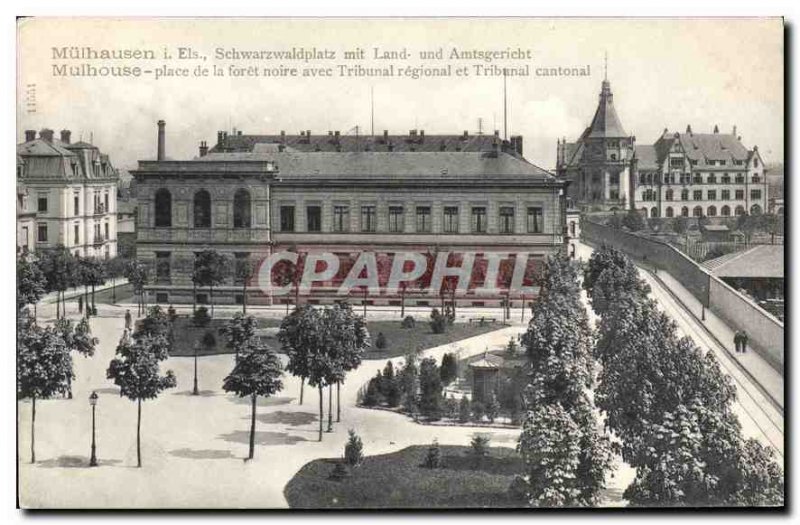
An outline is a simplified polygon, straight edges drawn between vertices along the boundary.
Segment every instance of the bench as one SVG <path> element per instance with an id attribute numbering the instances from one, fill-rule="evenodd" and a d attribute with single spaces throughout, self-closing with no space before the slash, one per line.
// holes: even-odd
<path id="1" fill-rule="evenodd" d="M 497 319 L 493 317 L 475 317 L 473 318 L 469 318 L 469 323 L 478 322 L 482 324 L 487 322 L 496 323 Z"/>

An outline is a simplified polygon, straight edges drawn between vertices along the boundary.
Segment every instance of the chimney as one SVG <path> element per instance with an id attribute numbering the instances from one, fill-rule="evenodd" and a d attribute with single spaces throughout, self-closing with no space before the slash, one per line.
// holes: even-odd
<path id="1" fill-rule="evenodd" d="M 718 125 L 715 125 L 713 131 L 714 134 L 718 134 L 719 132 L 719 130 Z"/>
<path id="2" fill-rule="evenodd" d="M 686 134 L 692 135 L 692 130 L 691 125 L 687 125 L 686 132 Z"/>
<path id="3" fill-rule="evenodd" d="M 462 138 L 462 140 L 467 140 L 468 138 L 468 131 L 466 130 L 464 130 Z"/>
<path id="4" fill-rule="evenodd" d="M 420 130 L 419 135 L 419 139 L 420 143 L 423 142 L 424 142 L 425 132 L 424 130 Z"/>
<path id="5" fill-rule="evenodd" d="M 222 131 L 218 131 L 217 140 L 217 145 L 221 147 L 223 143 L 224 139 L 224 132 Z"/>
<path id="6" fill-rule="evenodd" d="M 238 130 L 236 134 L 238 135 L 236 136 L 242 136 L 243 134 L 242 130 Z"/>
<path id="7" fill-rule="evenodd" d="M 737 136 L 737 126 L 735 125 L 734 124 L 732 134 L 735 136 Z"/>
<path id="8" fill-rule="evenodd" d="M 53 130 L 44 128 L 46 129 L 44 129 L 40 130 L 39 135 L 41 139 L 46 141 L 47 142 L 52 143 L 53 137 Z"/>
<path id="9" fill-rule="evenodd" d="M 36 131 L 34 130 L 26 130 L 25 133 L 25 142 L 29 142 L 35 140 L 36 136 Z"/>
<path id="10" fill-rule="evenodd" d="M 285 140 L 286 135 L 285 130 L 281 130 L 280 133 L 281 141 L 282 143 L 286 141 Z"/>
<path id="11" fill-rule="evenodd" d="M 307 143 L 311 144 L 311 130 L 306 130 Z"/>
<path id="12" fill-rule="evenodd" d="M 70 130 L 64 129 L 66 130 L 61 130 L 60 135 L 60 141 L 66 144 L 70 144 L 71 132 Z"/>
<path id="13" fill-rule="evenodd" d="M 388 130 L 383 130 L 383 142 L 385 145 L 388 141 Z"/>
<path id="14" fill-rule="evenodd" d="M 519 134 L 516 138 L 515 149 L 517 153 L 519 156 L 523 156 L 523 137 Z"/>
<path id="15" fill-rule="evenodd" d="M 165 121 L 160 119 L 157 123 L 158 129 L 157 152 L 157 160 L 161 161 L 165 160 Z"/>
<path id="16" fill-rule="evenodd" d="M 199 156 L 202 157 L 206 156 L 208 152 L 208 148 L 207 143 L 206 141 L 202 141 L 200 142 L 199 151 Z"/>

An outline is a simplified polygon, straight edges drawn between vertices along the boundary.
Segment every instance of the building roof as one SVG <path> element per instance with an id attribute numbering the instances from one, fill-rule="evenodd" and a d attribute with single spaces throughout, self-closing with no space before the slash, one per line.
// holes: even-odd
<path id="1" fill-rule="evenodd" d="M 460 152 L 479 152 L 492 150 L 495 141 L 499 140 L 498 134 L 470 134 L 454 135 L 449 134 L 439 135 L 425 135 L 424 131 L 412 130 L 406 135 L 368 135 L 344 134 L 310 135 L 305 132 L 301 135 L 280 134 L 276 135 L 262 135 L 224 134 L 218 137 L 218 143 L 209 150 L 210 153 L 231 152 L 248 152 L 253 150 L 256 144 L 281 144 L 299 151 L 312 152 L 362 152 L 367 151 L 390 152 L 436 152 L 441 151 Z"/>
<path id="2" fill-rule="evenodd" d="M 485 352 L 482 357 L 476 360 L 469 363 L 468 367 L 475 369 L 498 369 L 502 368 L 505 360 L 501 357 L 487 352 Z"/>
<path id="3" fill-rule="evenodd" d="M 623 138 L 628 136 L 625 132 L 622 126 L 613 104 L 613 95 L 611 91 L 609 80 L 603 80 L 598 106 L 589 129 L 588 138 Z"/>
<path id="4" fill-rule="evenodd" d="M 66 143 L 54 138 L 50 140 L 38 138 L 17 145 L 17 155 L 22 161 L 22 178 L 26 181 L 46 180 L 51 181 L 76 181 L 86 179 L 108 179 L 117 178 L 117 171 L 111 164 L 108 156 L 100 152 L 97 147 L 85 142 L 71 143 Z"/>
<path id="5" fill-rule="evenodd" d="M 660 165 L 658 158 L 656 147 L 653 145 L 636 145 L 635 148 L 634 156 L 637 160 L 637 166 L 639 170 L 658 170 Z"/>
<path id="6" fill-rule="evenodd" d="M 736 160 L 745 162 L 749 160 L 751 152 L 747 150 L 736 135 L 719 133 L 702 134 L 689 132 L 690 133 L 678 133 L 677 137 L 688 158 L 697 162 L 699 167 L 708 165 L 708 161 L 715 161 L 724 160 L 729 161 Z"/>
<path id="7" fill-rule="evenodd" d="M 361 180 L 368 181 L 380 178 L 402 181 L 469 180 L 536 182 L 556 182 L 554 174 L 516 156 L 503 152 L 494 153 L 488 152 L 306 152 L 288 148 L 281 150 L 277 145 L 259 144 L 251 152 L 229 153 L 210 153 L 192 160 L 180 162 L 164 171 L 179 169 L 187 172 L 198 171 L 213 171 L 216 163 L 232 164 L 254 162 L 272 162 L 276 166 L 278 178 L 286 181 L 299 180 Z"/>
<path id="8" fill-rule="evenodd" d="M 744 251 L 732 253 L 704 262 L 703 266 L 717 277 L 742 278 L 784 278 L 784 245 L 758 245 Z"/>

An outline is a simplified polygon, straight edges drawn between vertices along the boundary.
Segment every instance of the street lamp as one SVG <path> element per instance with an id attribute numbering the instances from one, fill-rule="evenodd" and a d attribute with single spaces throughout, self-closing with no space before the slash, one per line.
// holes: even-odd
<path id="1" fill-rule="evenodd" d="M 89 397 L 90 406 L 92 407 L 92 431 L 91 454 L 89 467 L 94 467 L 98 465 L 96 455 L 95 425 L 95 415 L 98 396 L 94 390 Z"/>

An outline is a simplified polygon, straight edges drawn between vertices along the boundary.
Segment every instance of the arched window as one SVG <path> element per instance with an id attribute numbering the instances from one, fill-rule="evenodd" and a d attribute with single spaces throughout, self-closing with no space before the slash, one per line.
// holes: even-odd
<path id="1" fill-rule="evenodd" d="M 716 216 L 717 215 L 717 211 L 716 207 L 712 205 L 707 208 L 707 216 L 712 217 Z"/>
<path id="2" fill-rule="evenodd" d="M 249 192 L 244 189 L 239 189 L 234 196 L 234 209 L 233 224 L 234 228 L 249 228 L 251 225 L 251 201 Z"/>
<path id="3" fill-rule="evenodd" d="M 672 189 L 668 189 L 665 193 L 665 200 L 670 201 L 672 201 L 674 196 L 674 193 Z"/>
<path id="4" fill-rule="evenodd" d="M 641 210 L 640 210 L 644 218 L 647 218 L 648 216 L 648 212 L 647 208 L 641 208 Z"/>
<path id="5" fill-rule="evenodd" d="M 682 190 L 681 193 L 681 200 L 685 201 L 689 200 L 689 190 Z"/>
<path id="6" fill-rule="evenodd" d="M 201 190 L 194 194 L 194 228 L 207 228 L 211 227 L 211 198 L 209 192 L 205 190 Z"/>
<path id="7" fill-rule="evenodd" d="M 671 218 L 672 218 L 674 213 L 672 207 L 667 207 L 665 210 L 666 217 Z"/>
<path id="8" fill-rule="evenodd" d="M 688 207 L 685 206 L 681 208 L 681 216 L 686 217 L 690 216 L 689 215 L 689 211 Z"/>
<path id="9" fill-rule="evenodd" d="M 751 206 L 750 210 L 750 214 L 753 215 L 761 215 L 762 211 L 759 205 L 755 204 Z"/>
<path id="10" fill-rule="evenodd" d="M 659 215 L 658 210 L 656 207 L 652 207 L 650 211 L 650 216 L 654 218 L 658 217 Z"/>
<path id="11" fill-rule="evenodd" d="M 721 215 L 726 217 L 730 216 L 730 207 L 726 205 L 723 205 L 721 209 Z"/>
<path id="12" fill-rule="evenodd" d="M 745 210 L 743 206 L 739 205 L 738 205 L 735 210 L 735 215 L 738 216 L 745 215 Z"/>
<path id="13" fill-rule="evenodd" d="M 155 195 L 155 227 L 171 227 L 171 220 L 172 216 L 171 211 L 171 195 L 169 191 L 162 188 L 157 191 Z"/>
<path id="14" fill-rule="evenodd" d="M 703 216 L 703 210 L 701 206 L 695 206 L 693 210 L 693 217 L 698 217 L 698 218 Z"/>

